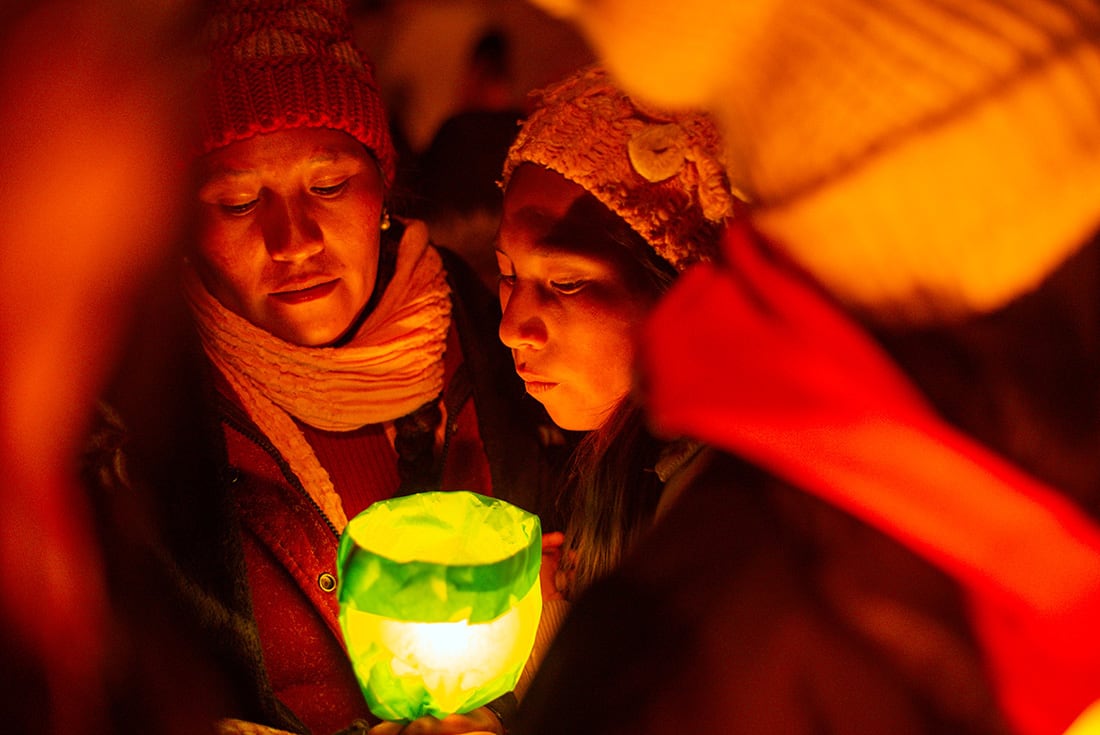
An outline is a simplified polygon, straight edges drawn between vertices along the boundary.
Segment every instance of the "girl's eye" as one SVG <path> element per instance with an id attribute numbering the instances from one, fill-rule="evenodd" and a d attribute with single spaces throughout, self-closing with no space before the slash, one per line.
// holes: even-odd
<path id="1" fill-rule="evenodd" d="M 311 187 L 311 191 L 321 197 L 334 197 L 342 193 L 347 187 L 348 181 L 346 178 L 344 181 L 328 186 L 315 186 Z"/>
<path id="2" fill-rule="evenodd" d="M 550 286 L 559 293 L 568 295 L 576 293 L 582 289 L 586 283 L 584 280 L 563 281 L 551 281 Z"/>
<path id="3" fill-rule="evenodd" d="M 254 199 L 245 203 L 235 204 L 221 204 L 220 206 L 223 211 L 234 216 L 239 216 L 247 214 L 255 208 L 258 202 L 258 199 Z"/>
<path id="4" fill-rule="evenodd" d="M 514 285 L 515 279 L 515 274 L 510 274 L 500 273 L 498 276 L 498 285 L 510 287 Z"/>

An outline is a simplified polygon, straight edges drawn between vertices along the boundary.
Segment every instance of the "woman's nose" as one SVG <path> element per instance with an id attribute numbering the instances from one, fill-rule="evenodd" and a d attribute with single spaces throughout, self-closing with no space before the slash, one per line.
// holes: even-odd
<path id="1" fill-rule="evenodd" d="M 263 225 L 263 233 L 266 247 L 272 259 L 277 261 L 295 263 L 304 261 L 323 250 L 324 242 L 322 229 L 305 204 L 292 198 L 278 197 L 271 197 L 266 204 Z"/>
<path id="2" fill-rule="evenodd" d="M 501 297 L 503 313 L 499 329 L 499 337 L 506 346 L 513 349 L 524 347 L 539 349 L 547 343 L 548 334 L 544 315 L 540 307 L 540 302 L 535 288 L 518 283 L 510 288 L 510 292 L 506 294 L 502 291 Z"/>

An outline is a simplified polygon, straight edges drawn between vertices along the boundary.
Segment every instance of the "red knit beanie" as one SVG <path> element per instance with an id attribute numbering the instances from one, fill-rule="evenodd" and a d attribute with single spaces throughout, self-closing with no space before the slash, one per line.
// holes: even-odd
<path id="1" fill-rule="evenodd" d="M 372 66 L 354 43 L 345 0 L 220 0 L 210 3 L 202 38 L 209 66 L 202 79 L 199 153 L 203 154 L 254 135 L 296 128 L 328 128 L 346 132 L 364 144 L 377 160 L 387 186 L 393 183 L 396 157 Z"/>

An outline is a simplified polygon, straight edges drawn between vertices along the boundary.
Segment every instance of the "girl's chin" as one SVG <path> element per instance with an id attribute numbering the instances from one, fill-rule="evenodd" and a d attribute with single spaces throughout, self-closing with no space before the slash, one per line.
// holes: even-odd
<path id="1" fill-rule="evenodd" d="M 548 406 L 546 406 L 551 419 L 559 428 L 569 431 L 577 431 L 582 432 L 595 430 L 603 424 L 602 417 L 594 417 L 589 414 L 577 415 L 579 414 L 569 412 L 563 413 L 554 411 Z"/>

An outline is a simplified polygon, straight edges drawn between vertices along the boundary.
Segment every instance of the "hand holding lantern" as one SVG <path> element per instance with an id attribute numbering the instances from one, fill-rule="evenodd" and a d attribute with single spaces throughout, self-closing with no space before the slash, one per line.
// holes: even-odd
<path id="1" fill-rule="evenodd" d="M 371 712 L 386 720 L 410 721 L 427 714 L 439 717 L 472 710 L 513 689 L 530 653 L 541 612 L 539 569 L 541 558 L 541 528 L 537 517 L 505 502 L 464 491 L 422 493 L 375 503 L 349 522 L 341 540 L 338 556 L 340 619 L 350 657 Z"/>

